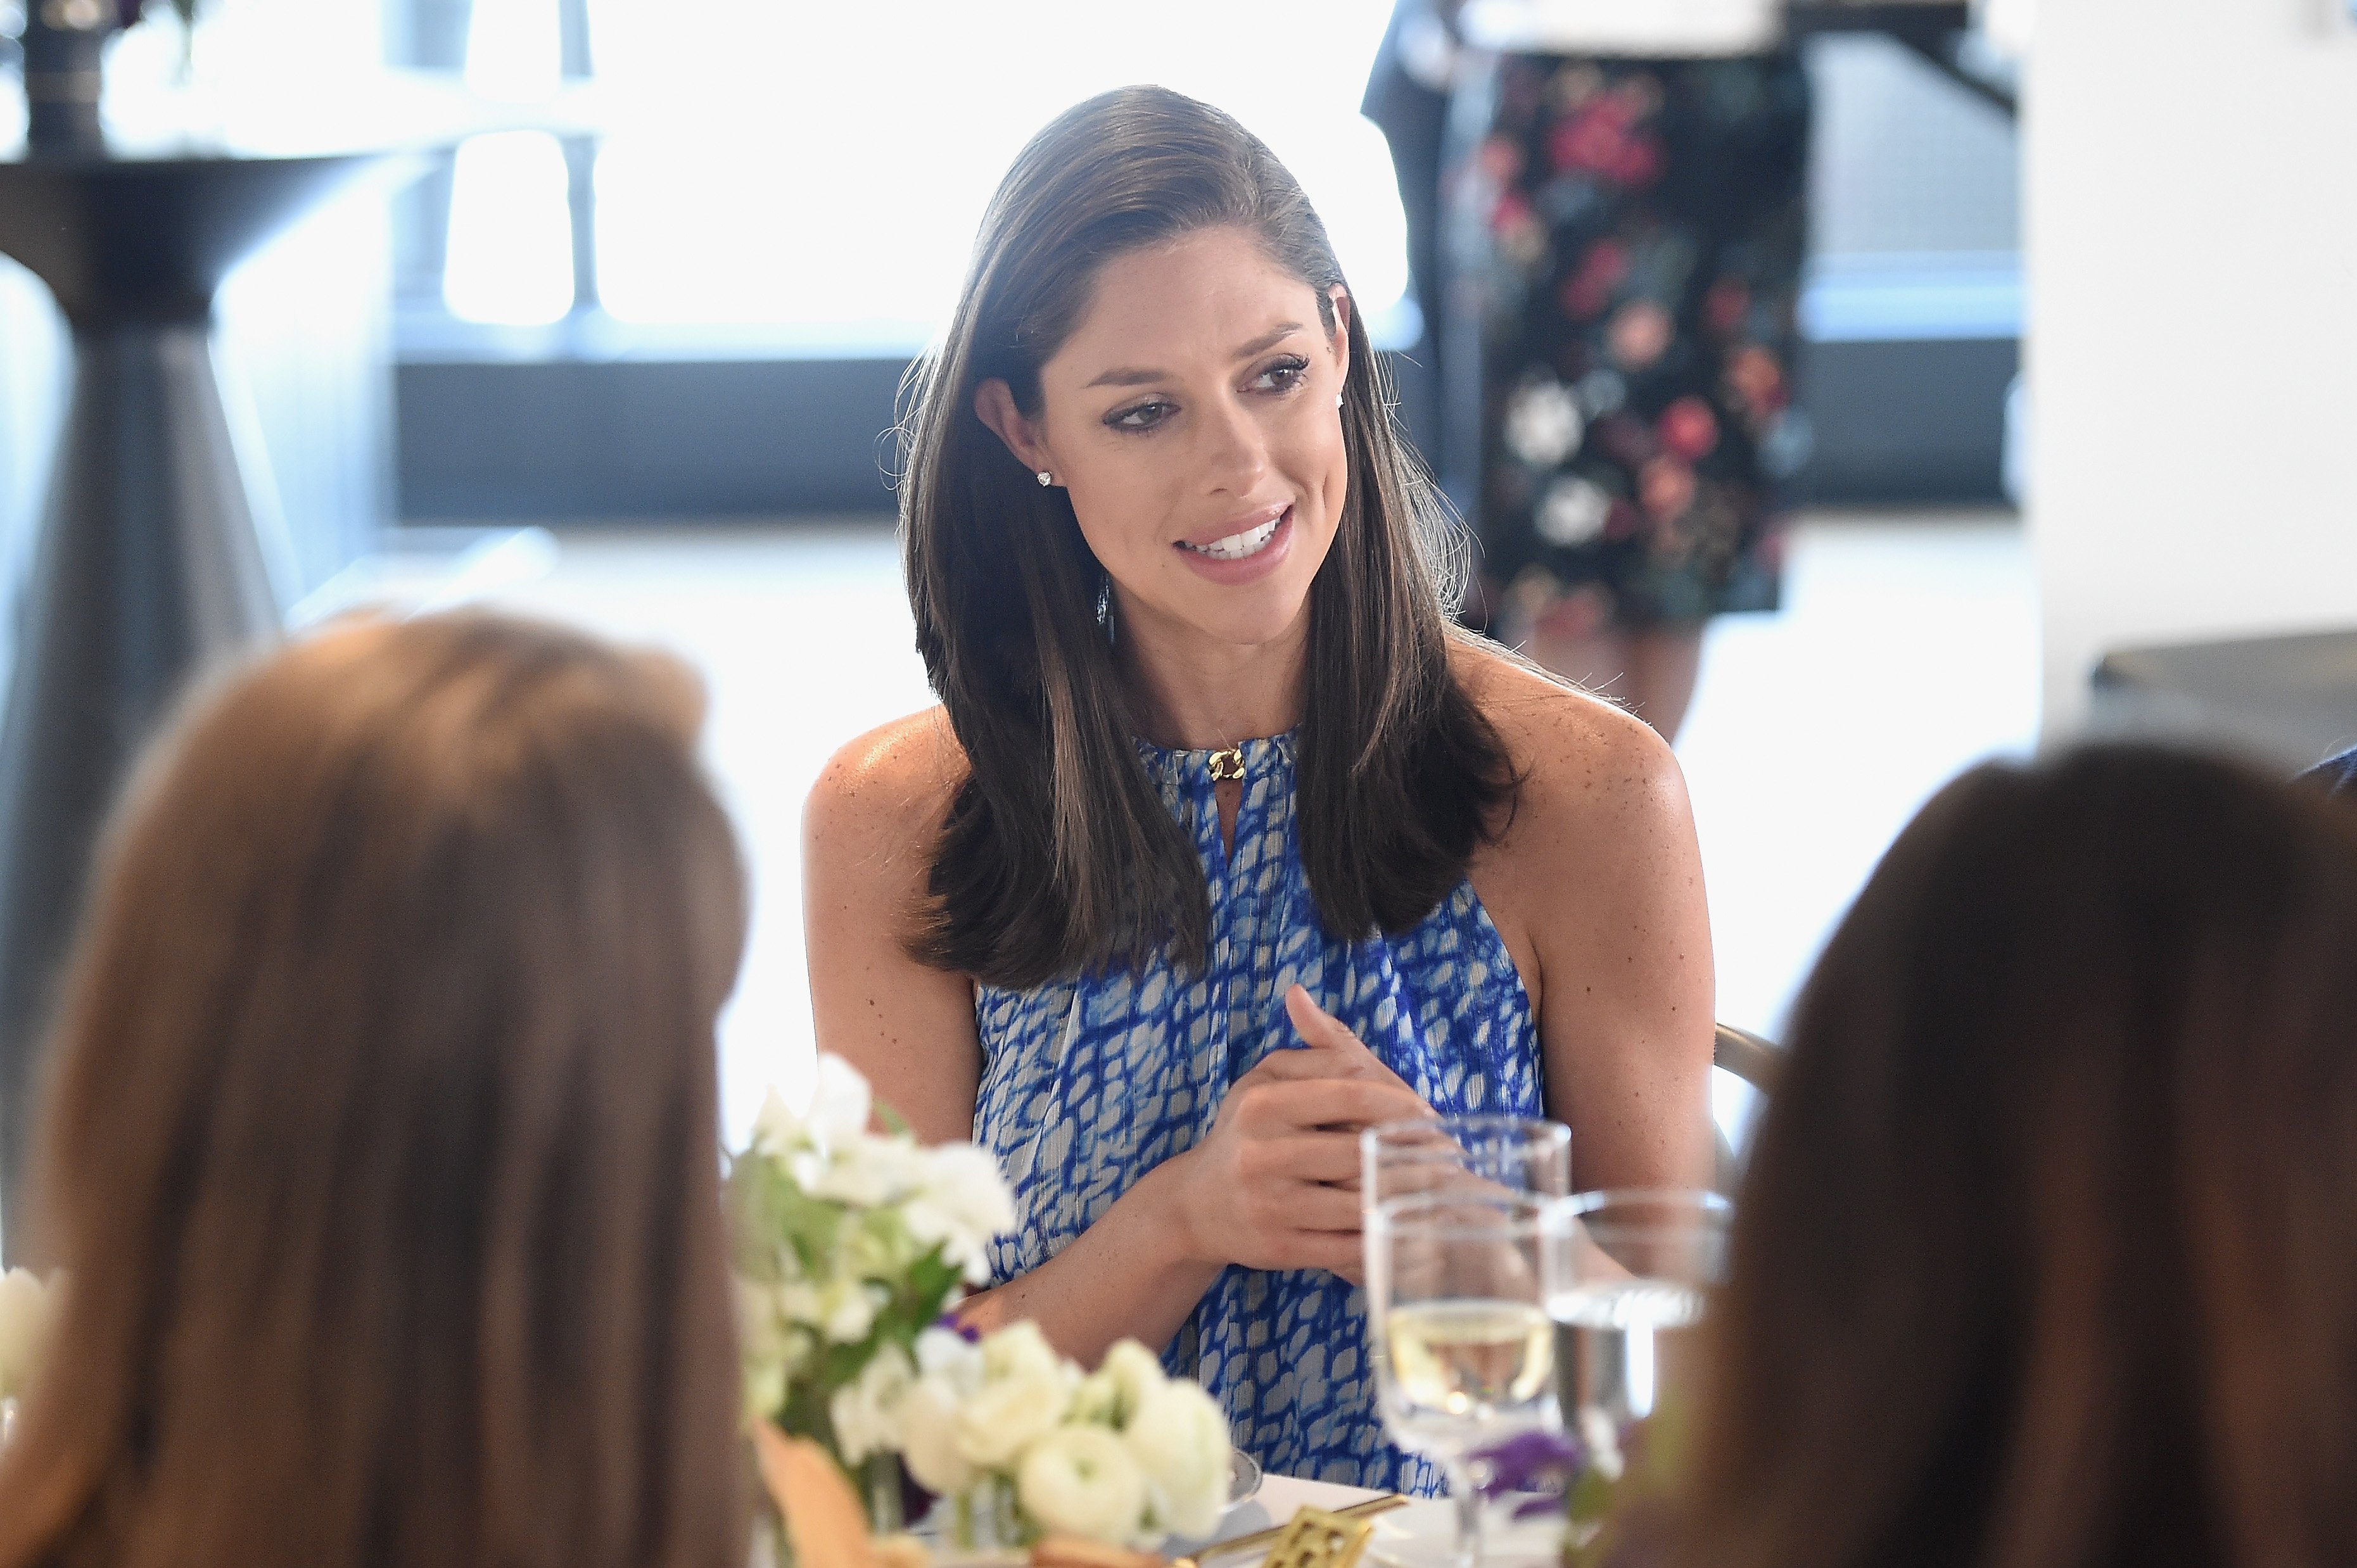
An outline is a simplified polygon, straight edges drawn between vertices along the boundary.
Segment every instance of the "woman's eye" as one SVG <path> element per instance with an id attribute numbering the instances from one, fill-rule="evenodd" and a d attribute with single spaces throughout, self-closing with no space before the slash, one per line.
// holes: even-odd
<path id="1" fill-rule="evenodd" d="M 1126 407 L 1107 416 L 1104 423 L 1116 428 L 1133 430 L 1151 429 L 1167 419 L 1171 410 L 1171 405 L 1165 402 L 1154 401 Z"/>
<path id="2" fill-rule="evenodd" d="M 1263 371 L 1253 383 L 1254 389 L 1274 391 L 1281 392 L 1293 391 L 1300 382 L 1308 370 L 1308 360 L 1297 357 L 1288 357 L 1274 363 Z"/>

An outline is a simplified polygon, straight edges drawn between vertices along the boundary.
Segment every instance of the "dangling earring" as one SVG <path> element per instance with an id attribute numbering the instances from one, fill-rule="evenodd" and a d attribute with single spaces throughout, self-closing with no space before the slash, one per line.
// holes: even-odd
<path id="1" fill-rule="evenodd" d="M 1095 608 L 1096 619 L 1109 644 L 1114 641 L 1115 634 L 1110 577 L 1109 573 L 1101 584 Z"/>
<path id="2" fill-rule="evenodd" d="M 1049 487 L 1052 480 L 1052 475 L 1050 471 L 1045 470 L 1037 471 L 1035 476 L 1039 486 L 1043 488 Z"/>

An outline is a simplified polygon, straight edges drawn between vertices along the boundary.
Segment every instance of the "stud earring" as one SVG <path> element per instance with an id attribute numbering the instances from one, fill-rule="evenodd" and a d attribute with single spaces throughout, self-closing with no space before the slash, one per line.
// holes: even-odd
<path id="1" fill-rule="evenodd" d="M 1050 471 L 1045 470 L 1037 471 L 1035 476 L 1039 486 L 1043 488 L 1049 487 L 1052 480 L 1052 475 Z"/>
<path id="2" fill-rule="evenodd" d="M 1336 399 L 1336 407 L 1339 409 L 1344 407 L 1344 395 L 1338 392 Z"/>

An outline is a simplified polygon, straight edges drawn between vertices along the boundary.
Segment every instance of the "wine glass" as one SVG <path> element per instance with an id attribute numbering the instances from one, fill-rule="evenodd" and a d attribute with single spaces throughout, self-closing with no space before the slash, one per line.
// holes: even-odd
<path id="1" fill-rule="evenodd" d="M 1457 1505 L 1456 1564 L 1477 1568 L 1481 1559 L 1481 1504 L 1471 1473 L 1471 1456 L 1521 1432 L 1555 1425 L 1552 1328 L 1544 1306 L 1543 1218 L 1547 1208 L 1565 1200 L 1451 1180 L 1440 1187 L 1387 1198 L 1368 1213 L 1365 1232 L 1370 1332 L 1382 1420 L 1394 1442 L 1442 1466 Z"/>
<path id="2" fill-rule="evenodd" d="M 1623 1189 L 1582 1193 L 1553 1208 L 1544 1218 L 1542 1258 L 1545 1306 L 1555 1331 L 1555 1361 L 1559 1410 L 1590 1441 L 1617 1436 L 1664 1406 L 1687 1398 L 1699 1354 L 1700 1329 L 1711 1289 L 1724 1278 L 1732 1208 L 1725 1197 L 1710 1192 L 1665 1189 Z"/>
<path id="3" fill-rule="evenodd" d="M 1456 1115 L 1378 1124 L 1361 1133 L 1362 1205 L 1370 1210 L 1387 1199 L 1417 1192 L 1479 1187 L 1540 1196 L 1562 1196 L 1570 1192 L 1570 1131 L 1556 1122 L 1493 1115 Z"/>

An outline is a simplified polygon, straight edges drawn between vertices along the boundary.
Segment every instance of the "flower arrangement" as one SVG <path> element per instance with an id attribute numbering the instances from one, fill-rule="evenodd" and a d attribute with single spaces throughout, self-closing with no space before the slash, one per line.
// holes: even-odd
<path id="1" fill-rule="evenodd" d="M 773 1091 L 727 1175 L 749 1419 L 817 1443 L 866 1485 L 871 1524 L 887 1530 L 899 1525 L 902 1473 L 944 1501 L 948 1527 L 962 1543 L 1012 1544 L 1058 1533 L 1119 1544 L 1209 1533 L 1227 1502 L 1231 1447 L 1227 1422 L 1196 1384 L 1168 1378 L 1153 1354 L 1132 1341 L 1115 1345 L 1093 1374 L 1057 1354 L 1035 1324 L 1015 1323 L 982 1338 L 944 1316 L 968 1285 L 988 1280 L 987 1243 L 1015 1223 L 1011 1196 L 993 1159 L 969 1144 L 923 1148 L 846 1062 L 822 1057 L 811 1110 L 797 1114 Z"/>
<path id="2" fill-rule="evenodd" d="M 1229 1499 L 1232 1444 L 1226 1417 L 1200 1386 L 1168 1377 L 1158 1359 L 1133 1339 L 1117 1342 L 1091 1375 L 1055 1352 L 1035 1324 L 1018 1321 L 977 1341 L 940 1327 L 920 1335 L 909 1377 L 878 1406 L 913 1478 L 950 1502 L 949 1533 L 961 1545 L 1028 1543 L 1047 1535 L 1070 1535 L 1117 1545 L 1148 1546 L 1171 1536 L 1202 1538 L 1215 1530 Z"/>
<path id="3" fill-rule="evenodd" d="M 926 1148 L 888 1111 L 882 1133 L 869 1130 L 873 1102 L 866 1080 L 840 1058 L 822 1057 L 811 1109 L 798 1115 L 773 1089 L 756 1123 L 748 1146 L 730 1161 L 726 1187 L 731 1215 L 748 1417 L 820 1442 L 849 1466 L 891 1448 L 877 1441 L 877 1399 L 897 1370 L 907 1366 L 919 1336 L 972 1283 L 988 1279 L 987 1244 L 1014 1222 L 1011 1197 L 991 1156 L 969 1144 Z"/>

